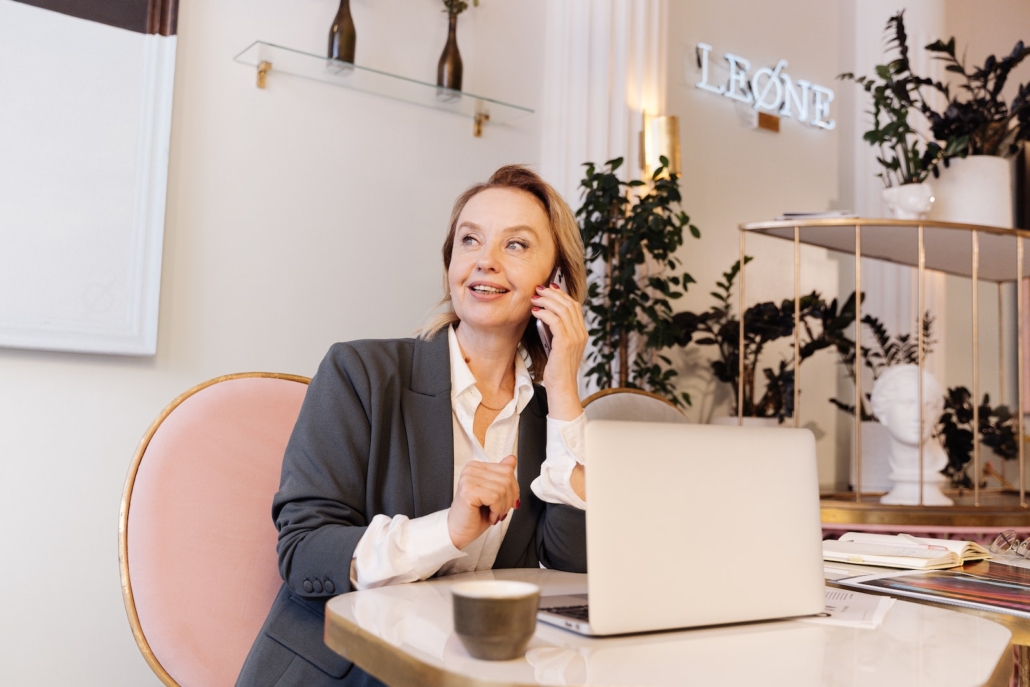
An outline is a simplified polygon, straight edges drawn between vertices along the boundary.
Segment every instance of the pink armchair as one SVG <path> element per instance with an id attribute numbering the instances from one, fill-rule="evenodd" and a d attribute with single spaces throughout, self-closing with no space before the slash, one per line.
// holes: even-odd
<path id="1" fill-rule="evenodd" d="M 280 585 L 276 551 L 277 533 L 271 518 L 271 501 L 278 488 L 283 454 L 307 388 L 308 378 L 282 374 L 248 373 L 223 376 L 198 385 L 176 398 L 157 418 L 140 441 L 126 480 L 120 511 L 119 552 L 123 597 L 132 631 L 144 657 L 161 680 L 168 686 L 232 687 Z"/>

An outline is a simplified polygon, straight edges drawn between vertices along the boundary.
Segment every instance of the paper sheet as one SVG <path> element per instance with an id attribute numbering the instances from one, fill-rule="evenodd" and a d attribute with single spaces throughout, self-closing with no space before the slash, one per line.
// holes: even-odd
<path id="1" fill-rule="evenodd" d="M 801 619 L 805 622 L 868 629 L 877 629 L 896 600 L 889 597 L 868 594 L 835 588 L 825 587 L 826 607 L 822 615 Z"/>

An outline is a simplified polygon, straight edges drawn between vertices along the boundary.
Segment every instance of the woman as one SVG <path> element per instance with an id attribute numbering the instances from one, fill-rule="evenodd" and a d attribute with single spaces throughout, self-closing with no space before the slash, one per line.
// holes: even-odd
<path id="1" fill-rule="evenodd" d="M 324 604 L 329 597 L 353 590 L 426 579 L 432 576 L 483 569 L 540 566 L 582 572 L 586 569 L 582 443 L 585 420 L 578 396 L 577 374 L 587 339 L 581 305 L 586 291 L 583 249 L 573 214 L 558 194 L 532 171 L 509 165 L 457 198 L 443 249 L 445 273 L 444 312 L 424 327 L 418 338 L 334 344 L 313 378 L 285 455 L 280 487 L 273 504 L 283 585 L 237 681 L 238 687 L 382 684 L 323 645 Z M 545 356 L 534 321 L 548 324 L 553 335 L 550 357 Z M 555 266 L 563 270 L 571 296 L 548 283 Z"/>

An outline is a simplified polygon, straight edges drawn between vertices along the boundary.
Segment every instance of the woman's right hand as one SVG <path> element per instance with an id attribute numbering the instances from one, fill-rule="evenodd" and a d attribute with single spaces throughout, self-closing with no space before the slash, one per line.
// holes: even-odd
<path id="1" fill-rule="evenodd" d="M 516 456 L 510 455 L 496 463 L 473 460 L 466 463 L 460 474 L 456 493 L 447 517 L 448 531 L 454 546 L 459 549 L 464 549 L 490 527 L 504 519 L 512 508 L 517 507 L 519 500 L 519 489 L 515 474 Z"/>

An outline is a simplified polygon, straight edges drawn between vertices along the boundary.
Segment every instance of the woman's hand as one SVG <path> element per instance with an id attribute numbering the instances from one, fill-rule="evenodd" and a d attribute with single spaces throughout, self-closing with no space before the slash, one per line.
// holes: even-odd
<path id="1" fill-rule="evenodd" d="M 555 286 L 539 286 L 534 297 L 532 314 L 550 328 L 552 335 L 551 351 L 544 373 L 543 381 L 547 391 L 549 417 L 565 421 L 576 419 L 583 411 L 579 398 L 578 373 L 588 338 L 588 333 L 580 304 Z"/>
<path id="2" fill-rule="evenodd" d="M 509 455 L 497 463 L 472 460 L 465 464 L 460 474 L 457 489 L 447 517 L 448 531 L 454 546 L 459 549 L 463 549 L 475 540 L 491 526 L 503 520 L 511 509 L 519 503 L 519 487 L 515 476 L 516 456 Z"/>

